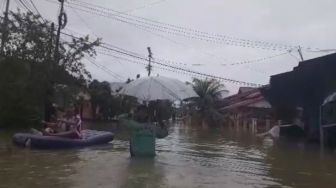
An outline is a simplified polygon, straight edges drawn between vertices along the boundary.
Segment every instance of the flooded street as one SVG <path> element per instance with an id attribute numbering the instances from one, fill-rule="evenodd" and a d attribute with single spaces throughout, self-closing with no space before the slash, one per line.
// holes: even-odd
<path id="1" fill-rule="evenodd" d="M 336 23 L 336 0 L 313 1 L 219 0 L 207 1 L 129 0 L 0 0 L 0 188 L 336 188 Z"/>
<path id="2" fill-rule="evenodd" d="M 336 157 L 327 153 L 321 155 L 318 148 L 308 147 L 301 144 L 279 142 L 275 143 L 270 139 L 263 140 L 248 134 L 225 131 L 201 131 L 175 124 L 170 130 L 170 134 L 167 138 L 157 141 L 157 156 L 153 159 L 131 159 L 129 155 L 127 138 L 119 135 L 111 144 L 80 149 L 42 151 L 19 148 L 11 146 L 10 133 L 0 133 L 0 187 L 31 188 L 43 187 L 58 188 L 64 187 L 79 188 L 106 187 L 147 187 L 151 188 L 162 187 L 217 187 L 241 188 L 258 187 L 306 187 L 310 188 L 321 187 L 336 187 Z"/>

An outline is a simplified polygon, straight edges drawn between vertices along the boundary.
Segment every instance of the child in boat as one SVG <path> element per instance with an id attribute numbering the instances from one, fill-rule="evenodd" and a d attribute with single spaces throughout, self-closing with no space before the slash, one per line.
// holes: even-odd
<path id="1" fill-rule="evenodd" d="M 74 139 L 78 138 L 82 138 L 81 129 L 82 131 L 82 122 L 80 116 L 81 115 L 72 115 L 75 114 L 71 111 L 68 111 L 63 118 L 59 119 L 53 120 L 53 122 L 47 122 L 43 121 L 44 126 L 44 130 L 41 132 L 36 130 L 32 130 L 33 133 L 36 134 L 48 136 L 54 136 L 70 138 L 74 138 Z"/>
<path id="2" fill-rule="evenodd" d="M 59 115 L 61 114 L 56 115 L 56 113 L 51 115 L 50 122 L 46 121 L 42 121 L 43 127 L 43 131 L 42 131 L 45 135 L 58 133 L 68 131 L 70 130 L 68 125 L 61 120 L 70 121 L 72 121 L 73 117 L 73 115 L 72 111 L 68 110 L 65 114 Z"/>
<path id="3" fill-rule="evenodd" d="M 59 136 L 73 138 L 82 138 L 82 133 L 81 135 L 82 127 L 82 121 L 80 117 L 80 115 L 76 114 L 78 115 L 76 115 L 69 119 L 63 119 L 57 120 L 63 125 L 65 125 L 66 129 L 67 130 L 62 133 L 54 136 Z"/>

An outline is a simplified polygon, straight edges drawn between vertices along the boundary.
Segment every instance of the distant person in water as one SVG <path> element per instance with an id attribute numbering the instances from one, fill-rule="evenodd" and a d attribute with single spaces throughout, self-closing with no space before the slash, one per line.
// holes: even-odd
<path id="1" fill-rule="evenodd" d="M 273 138 L 279 138 L 281 133 L 281 135 L 286 134 L 286 131 L 285 133 L 283 133 L 284 131 L 283 130 L 290 127 L 297 126 L 299 130 L 299 132 L 301 132 L 296 134 L 303 134 L 304 128 L 304 122 L 302 121 L 303 115 L 303 108 L 299 107 L 297 107 L 296 110 L 296 114 L 294 118 L 293 119 L 291 124 L 281 125 L 277 125 L 273 127 L 268 131 L 264 133 L 263 133 L 256 135 L 262 137 L 266 136 L 270 136 Z M 287 132 L 292 133 L 294 132 L 294 129 L 290 129 Z M 297 132 L 297 128 L 296 131 L 295 133 Z M 281 129 L 282 127 L 282 131 Z"/>

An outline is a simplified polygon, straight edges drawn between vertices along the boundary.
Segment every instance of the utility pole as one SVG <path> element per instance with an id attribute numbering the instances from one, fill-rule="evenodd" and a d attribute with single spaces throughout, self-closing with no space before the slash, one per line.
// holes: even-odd
<path id="1" fill-rule="evenodd" d="M 54 36 L 55 24 L 53 23 L 51 23 L 50 37 L 49 46 L 49 57 L 51 61 L 53 57 L 53 55 L 52 57 L 53 45 L 53 40 Z"/>
<path id="2" fill-rule="evenodd" d="M 57 0 L 61 3 L 60 8 L 60 12 L 58 18 L 58 27 L 56 39 L 56 44 L 54 57 L 55 59 L 55 63 L 58 64 L 59 64 L 60 55 L 59 52 L 59 47 L 60 35 L 61 29 L 63 29 L 64 28 L 66 23 L 64 21 L 63 23 L 63 18 L 66 19 L 66 16 L 64 12 L 64 1 L 66 0 Z"/>
<path id="3" fill-rule="evenodd" d="M 149 53 L 148 58 L 148 66 L 147 64 L 146 68 L 148 72 L 148 76 L 152 75 L 151 74 L 152 68 L 151 62 L 152 58 L 152 54 L 151 49 L 150 47 L 147 47 L 148 53 Z"/>
<path id="4" fill-rule="evenodd" d="M 304 60 L 302 52 L 301 46 L 298 46 L 298 52 L 300 56 L 301 60 L 301 61 L 305 61 Z"/>
<path id="5" fill-rule="evenodd" d="M 9 8 L 10 0 L 7 0 L 6 5 L 6 9 L 4 13 L 3 31 L 2 35 L 1 46 L 0 52 L 3 56 L 5 54 L 4 51 L 5 41 L 6 43 L 7 38 L 8 30 L 7 32 L 8 28 L 7 30 L 8 26 L 7 27 L 8 23 L 8 16 Z"/>

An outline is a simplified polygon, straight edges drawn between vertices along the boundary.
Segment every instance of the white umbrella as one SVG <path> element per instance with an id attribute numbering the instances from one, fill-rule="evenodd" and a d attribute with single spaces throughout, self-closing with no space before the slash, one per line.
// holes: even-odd
<path id="1" fill-rule="evenodd" d="M 126 95 L 132 96 L 144 101 L 163 100 L 167 100 L 174 101 L 181 100 L 194 97 L 197 97 L 197 95 L 191 86 L 184 83 L 176 79 L 169 78 L 160 76 L 154 77 L 146 77 L 138 79 L 124 86 L 124 88 L 118 93 Z"/>

